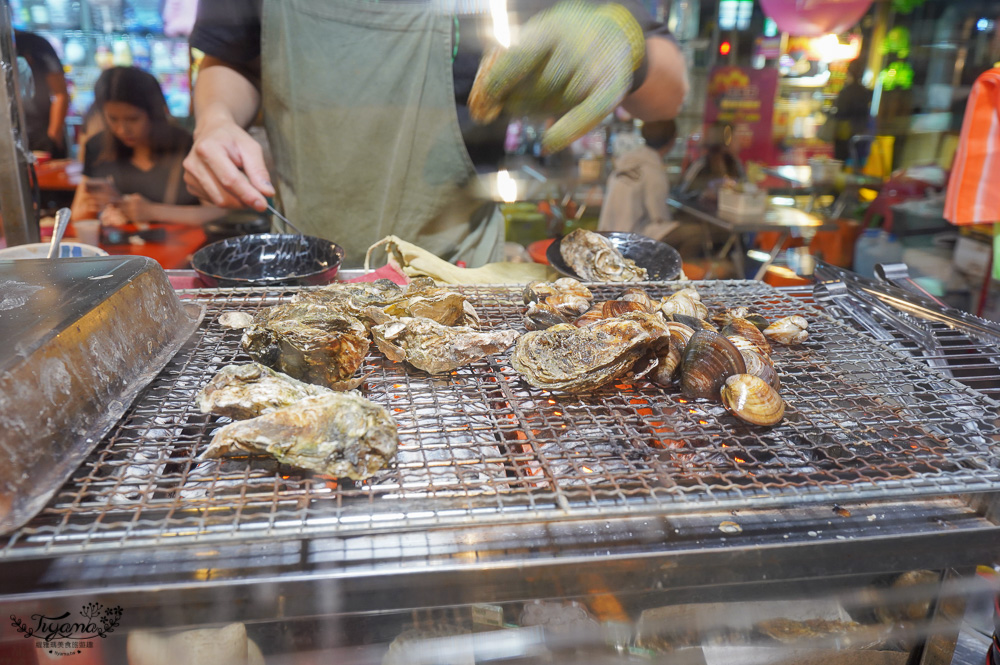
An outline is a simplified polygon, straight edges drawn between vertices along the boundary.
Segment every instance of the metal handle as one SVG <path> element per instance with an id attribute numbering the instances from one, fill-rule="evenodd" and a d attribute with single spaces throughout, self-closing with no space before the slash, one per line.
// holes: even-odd
<path id="1" fill-rule="evenodd" d="M 275 216 L 299 235 L 304 235 L 292 222 L 279 212 L 268 202 L 267 207 L 268 211 Z"/>
<path id="2" fill-rule="evenodd" d="M 57 211 L 55 218 L 56 219 L 52 237 L 47 256 L 50 259 L 58 257 L 60 247 L 60 243 L 70 220 L 71 212 L 70 208 L 62 208 Z"/>

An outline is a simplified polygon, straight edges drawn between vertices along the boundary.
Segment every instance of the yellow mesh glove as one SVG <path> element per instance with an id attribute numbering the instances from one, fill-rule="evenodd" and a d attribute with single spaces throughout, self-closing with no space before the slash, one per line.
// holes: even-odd
<path id="1" fill-rule="evenodd" d="M 565 114 L 543 134 L 542 149 L 549 153 L 559 151 L 596 126 L 621 103 L 631 87 L 633 73 L 641 64 L 645 54 L 645 39 L 640 25 L 626 8 L 616 3 L 598 4 L 577 0 L 566 0 L 535 16 L 524 25 L 519 42 L 509 49 L 497 48 L 484 56 L 469 98 L 469 110 L 474 121 L 485 124 L 495 119 L 505 107 L 511 114 Z"/>

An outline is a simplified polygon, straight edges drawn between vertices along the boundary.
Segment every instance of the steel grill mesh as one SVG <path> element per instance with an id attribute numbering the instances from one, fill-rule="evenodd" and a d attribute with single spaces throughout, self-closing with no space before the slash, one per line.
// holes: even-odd
<path id="1" fill-rule="evenodd" d="M 11 534 L 0 550 L 5 557 L 18 558 L 114 548 L 371 532 L 376 529 L 433 528 L 471 524 L 585 518 L 956 493 L 1000 489 L 1000 411 L 996 402 L 858 333 L 820 312 L 758 282 L 705 282 L 696 285 L 710 311 L 744 304 L 771 318 L 802 313 L 810 319 L 810 340 L 801 346 L 774 346 L 787 408 L 784 421 L 774 429 L 745 425 L 716 404 L 686 400 L 676 390 L 622 381 L 586 395 L 570 396 L 531 388 L 510 366 L 505 352 L 437 378 L 386 360 L 374 347 L 361 370 L 370 373 L 362 393 L 389 408 L 398 423 L 401 442 L 395 464 L 363 483 L 330 479 L 279 464 L 264 455 L 197 460 L 224 419 L 199 413 L 193 396 L 223 365 L 250 361 L 240 346 L 241 332 L 223 329 L 216 320 L 223 311 L 253 312 L 291 298 L 295 291 L 224 290 L 189 292 L 183 297 L 207 306 L 205 320 L 195 336 L 149 386 L 32 523 Z M 470 296 L 486 327 L 522 327 L 519 290 L 494 287 L 454 287 Z M 651 284 L 645 288 L 658 298 L 677 285 Z M 616 287 L 594 288 L 597 300 L 614 298 Z"/>

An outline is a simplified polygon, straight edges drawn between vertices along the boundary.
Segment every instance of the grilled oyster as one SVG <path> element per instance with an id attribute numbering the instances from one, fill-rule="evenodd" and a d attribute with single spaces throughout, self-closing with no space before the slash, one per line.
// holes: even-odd
<path id="1" fill-rule="evenodd" d="M 302 382 L 257 363 L 242 365 L 229 365 L 222 368 L 196 396 L 196 402 L 201 412 L 223 416 L 238 420 L 249 419 L 288 406 L 305 397 L 327 394 L 332 391 L 324 387 Z"/>
<path id="2" fill-rule="evenodd" d="M 386 314 L 393 317 L 409 316 L 430 318 L 445 325 L 479 325 L 479 316 L 464 295 L 436 286 L 431 279 L 416 279 L 405 289 L 388 279 L 381 279 L 371 283 L 357 283 L 332 285 L 297 295 L 293 300 L 319 302 L 343 311 L 369 325 L 378 325 L 381 321 L 369 319 L 374 307 L 381 310 Z"/>
<path id="3" fill-rule="evenodd" d="M 633 260 L 624 257 L 607 237 L 584 229 L 576 229 L 564 237 L 560 244 L 560 252 L 563 259 L 570 268 L 584 280 L 591 281 L 625 282 L 642 281 L 647 278 L 647 270 L 637 266 Z"/>
<path id="4" fill-rule="evenodd" d="M 252 325 L 245 330 L 242 340 L 243 347 L 254 360 L 301 380 L 337 389 L 352 387 L 346 382 L 360 366 L 369 346 L 366 327 L 359 320 L 340 310 L 334 305 L 308 301 L 276 305 L 260 312 Z"/>
<path id="5" fill-rule="evenodd" d="M 519 337 L 515 330 L 480 331 L 464 326 L 448 327 L 427 318 L 404 317 L 385 324 L 373 327 L 372 332 L 376 345 L 390 360 L 407 362 L 413 366 L 433 374 L 450 371 L 488 355 L 499 352 L 509 347 Z"/>
<path id="6" fill-rule="evenodd" d="M 511 355 L 511 364 L 533 387 L 571 392 L 581 392 L 597 388 L 627 373 L 641 356 L 659 339 L 669 334 L 665 324 L 657 316 L 642 312 L 630 312 L 621 317 L 602 320 L 590 326 L 579 328 L 573 325 L 560 324 L 543 331 L 529 332 L 519 339 Z"/>
<path id="7" fill-rule="evenodd" d="M 216 458 L 235 451 L 269 454 L 282 463 L 332 476 L 363 480 L 385 467 L 395 454 L 398 446 L 397 425 L 387 410 L 355 393 L 332 393 L 304 398 L 291 405 L 254 418 L 228 424 L 217 431 L 203 458 Z"/>

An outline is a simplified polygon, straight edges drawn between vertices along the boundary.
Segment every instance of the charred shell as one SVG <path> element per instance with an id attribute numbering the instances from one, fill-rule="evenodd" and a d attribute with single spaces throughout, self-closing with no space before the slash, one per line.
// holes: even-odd
<path id="1" fill-rule="evenodd" d="M 328 388 L 303 382 L 259 364 L 251 363 L 243 365 L 230 365 L 222 368 L 196 396 L 196 402 L 201 412 L 242 420 L 252 418 L 288 406 L 305 397 L 322 395 L 331 392 Z"/>
<path id="2" fill-rule="evenodd" d="M 317 302 L 301 301 L 278 305 L 261 311 L 252 325 L 245 330 L 242 340 L 243 347 L 255 361 L 306 382 L 322 385 L 336 389 L 351 377 L 360 366 L 370 346 L 365 326 L 357 319 L 330 305 Z"/>
<path id="3" fill-rule="evenodd" d="M 435 374 L 450 371 L 488 355 L 500 352 L 509 347 L 519 337 L 515 330 L 479 331 L 471 328 L 458 326 L 446 326 L 429 319 L 404 317 L 371 329 L 377 347 L 392 361 L 404 361 L 417 368 Z"/>
<path id="4" fill-rule="evenodd" d="M 770 426 L 777 424 L 783 417 L 785 406 L 783 400 L 777 392 L 761 378 L 748 374 L 739 374 L 728 377 L 721 391 L 722 400 L 726 408 L 739 418 L 752 424 Z"/>
<path id="5" fill-rule="evenodd" d="M 518 340 L 511 355 L 511 363 L 530 385 L 544 389 L 571 392 L 582 392 L 594 389 L 625 375 L 654 343 L 669 333 L 665 325 L 655 316 L 642 312 L 631 312 L 622 317 L 601 320 L 588 327 L 579 328 L 571 325 L 558 325 L 543 331 L 529 332 Z"/>
<path id="6" fill-rule="evenodd" d="M 695 333 L 688 342 L 683 355 L 681 370 L 681 390 L 687 396 L 693 398 L 703 398 L 717 400 L 719 396 L 719 390 L 728 376 L 745 373 L 745 363 L 739 350 L 725 337 L 707 330 L 700 330 Z"/>
<path id="7" fill-rule="evenodd" d="M 637 266 L 633 260 L 625 258 L 607 237 L 584 229 L 576 229 L 562 239 L 559 247 L 562 258 L 571 269 L 585 281 L 618 282 L 644 281 L 647 277 L 647 270 Z"/>
<path id="8" fill-rule="evenodd" d="M 306 397 L 288 406 L 251 419 L 234 422 L 219 429 L 202 458 L 215 458 L 234 452 L 261 453 L 271 455 L 281 463 L 332 476 L 362 480 L 370 477 L 388 464 L 396 453 L 399 441 L 396 423 L 385 408 L 354 393 L 330 393 L 323 395 Z"/>

